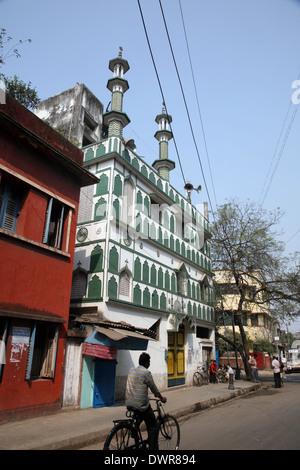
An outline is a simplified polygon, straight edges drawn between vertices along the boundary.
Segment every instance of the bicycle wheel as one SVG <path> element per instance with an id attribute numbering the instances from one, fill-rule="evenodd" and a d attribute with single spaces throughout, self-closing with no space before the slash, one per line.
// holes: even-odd
<path id="1" fill-rule="evenodd" d="M 210 375 L 206 374 L 202 377 L 202 384 L 207 385 L 209 384 L 209 376 Z"/>
<path id="2" fill-rule="evenodd" d="M 193 376 L 193 385 L 198 386 L 202 385 L 201 380 L 201 374 L 199 372 L 195 372 Z"/>
<path id="3" fill-rule="evenodd" d="M 179 425 L 176 419 L 172 416 L 167 414 L 163 416 L 161 423 L 159 424 L 158 435 L 158 450 L 179 450 L 180 434 L 180 430 Z"/>
<path id="4" fill-rule="evenodd" d="M 135 449 L 138 447 L 139 439 L 135 431 L 132 427 L 131 423 L 117 423 L 108 435 L 104 445 L 103 450 L 120 450 Z"/>

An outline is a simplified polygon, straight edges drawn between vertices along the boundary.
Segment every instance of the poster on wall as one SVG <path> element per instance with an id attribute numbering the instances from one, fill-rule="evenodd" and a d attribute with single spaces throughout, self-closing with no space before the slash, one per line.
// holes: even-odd
<path id="1" fill-rule="evenodd" d="M 20 362 L 23 352 L 29 346 L 30 340 L 30 335 L 31 329 L 27 327 L 13 327 L 12 332 L 12 345 L 11 349 L 10 362 Z"/>
<path id="2" fill-rule="evenodd" d="M 30 328 L 26 327 L 13 327 L 12 332 L 12 344 L 20 344 L 29 345 L 30 335 Z"/>

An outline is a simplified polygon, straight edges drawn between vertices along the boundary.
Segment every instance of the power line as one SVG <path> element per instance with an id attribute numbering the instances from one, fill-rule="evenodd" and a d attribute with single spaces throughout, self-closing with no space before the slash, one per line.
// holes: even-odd
<path id="1" fill-rule="evenodd" d="M 276 146 L 270 166 L 259 198 L 258 205 L 262 206 L 266 198 L 273 180 L 274 176 L 276 172 L 281 158 L 286 144 L 297 112 L 299 104 L 295 105 L 293 113 L 290 119 L 289 124 L 286 130 L 285 135 L 278 154 L 275 166 L 270 177 L 270 180 L 266 189 L 264 193 L 265 186 L 266 186 L 275 158 L 281 139 L 290 111 L 292 105 L 292 101 L 290 101 L 288 109 L 284 121 Z M 262 198 L 263 192 L 265 197 Z M 300 74 L 298 78 L 300 78 Z"/>
<path id="2" fill-rule="evenodd" d="M 200 108 L 197 90 L 195 80 L 194 74 L 191 57 L 188 40 L 186 30 L 183 14 L 181 3 L 181 0 L 179 0 L 179 4 L 184 32 L 185 38 L 188 54 L 190 65 L 195 93 L 197 104 L 198 111 L 200 120 L 203 137 L 205 148 L 207 158 L 209 167 L 210 174 L 213 190 L 216 206 L 218 205 L 217 202 L 212 173 L 210 163 L 206 138 L 204 128 L 203 122 L 202 115 Z"/>
<path id="3" fill-rule="evenodd" d="M 200 156 L 193 129 L 189 112 L 184 92 L 178 69 L 175 58 L 170 38 L 164 14 L 163 9 L 161 2 L 161 0 L 159 0 L 159 2 L 163 19 L 166 31 L 172 56 L 176 71 L 180 86 L 185 106 L 191 131 L 198 158 L 202 174 L 203 179 L 206 189 L 212 212 L 212 214 L 214 214 L 213 209 L 206 181 Z"/>
<path id="4" fill-rule="evenodd" d="M 145 34 L 147 41 L 148 46 L 151 57 L 155 71 L 159 86 L 162 97 L 166 111 L 167 115 L 168 113 L 166 103 L 161 83 L 157 69 L 152 51 L 149 38 L 148 35 L 141 6 L 139 0 L 137 0 L 143 25 Z M 171 123 L 170 126 L 173 137 L 174 143 L 178 159 L 182 175 L 184 183 L 186 184 L 186 180 L 185 179 L 181 162 L 176 142 L 174 134 L 172 130 Z"/>
<path id="5" fill-rule="evenodd" d="M 298 229 L 294 234 L 294 235 L 287 240 L 284 245 L 288 245 L 286 244 L 289 243 L 291 239 L 292 240 L 300 231 L 300 229 Z"/>

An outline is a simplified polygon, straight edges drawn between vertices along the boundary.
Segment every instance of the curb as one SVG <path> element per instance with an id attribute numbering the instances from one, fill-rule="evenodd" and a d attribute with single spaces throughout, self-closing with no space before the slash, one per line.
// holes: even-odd
<path id="1" fill-rule="evenodd" d="M 259 384 L 255 384 L 249 388 L 241 389 L 236 389 L 232 391 L 229 395 L 216 397 L 201 401 L 185 407 L 168 412 L 170 414 L 176 418 L 178 418 L 210 408 L 216 405 L 239 397 L 253 392 L 262 387 L 262 383 L 257 383 Z"/>

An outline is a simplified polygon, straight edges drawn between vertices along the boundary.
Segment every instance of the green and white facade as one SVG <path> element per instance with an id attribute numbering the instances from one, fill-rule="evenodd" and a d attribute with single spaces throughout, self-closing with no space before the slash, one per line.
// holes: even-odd
<path id="1" fill-rule="evenodd" d="M 123 96 L 129 87 L 124 75 L 129 68 L 121 53 L 108 64 L 114 76 L 108 80 L 107 88 L 112 92 L 111 110 L 103 115 L 103 122 L 106 127 L 106 138 L 84 148 L 84 167 L 99 178 L 99 184 L 83 189 L 81 194 L 76 243 L 71 306 L 83 311 L 94 311 L 99 318 L 114 322 L 125 322 L 139 328 L 151 329 L 155 334 L 155 340 L 148 341 L 147 351 L 151 357 L 151 370 L 158 386 L 162 390 L 175 385 L 184 384 L 191 385 L 194 371 L 214 356 L 214 319 L 212 275 L 211 270 L 209 221 L 182 195 L 170 183 L 170 174 L 175 165 L 168 157 L 168 141 L 173 137 L 169 128 L 171 117 L 166 114 L 164 106 L 156 118 L 158 127 L 155 137 L 158 141 L 158 158 L 151 167 L 136 153 L 133 141 L 126 141 L 123 137 L 123 129 L 130 121 L 123 109 Z M 141 351 L 118 350 L 115 383 L 115 399 L 122 398 L 129 368 L 136 364 Z"/>

